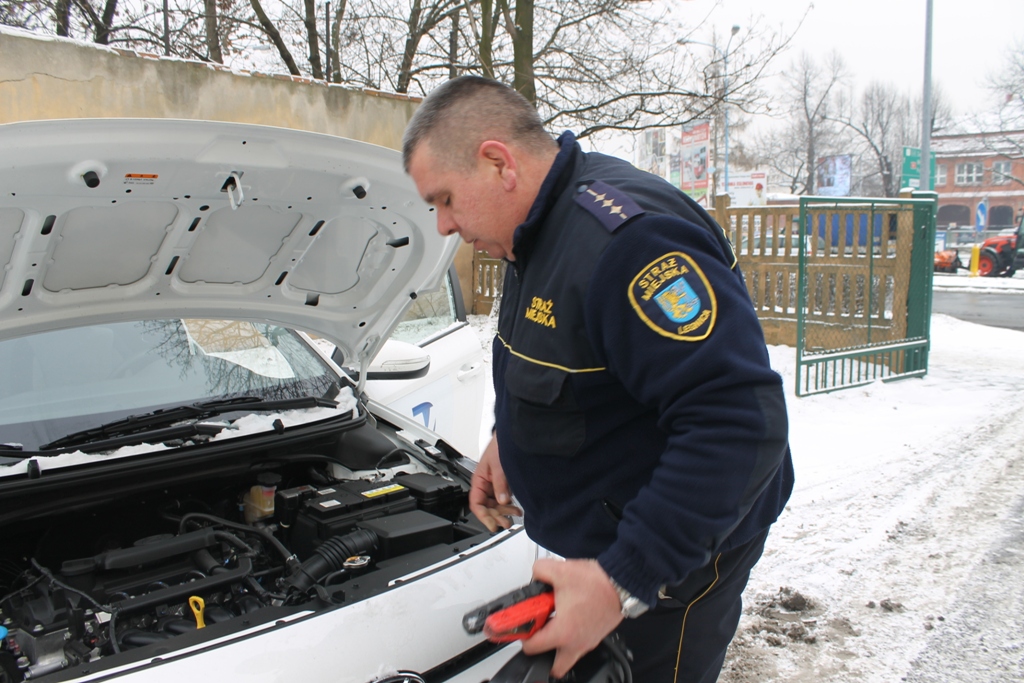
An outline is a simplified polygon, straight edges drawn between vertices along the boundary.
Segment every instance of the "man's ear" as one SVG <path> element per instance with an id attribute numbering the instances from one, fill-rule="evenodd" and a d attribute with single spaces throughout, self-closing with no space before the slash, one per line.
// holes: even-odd
<path id="1" fill-rule="evenodd" d="M 478 150 L 478 157 L 486 169 L 496 172 L 502 183 L 503 187 L 506 191 L 513 191 L 517 184 L 517 177 L 518 165 L 515 157 L 511 150 L 503 143 L 495 140 L 487 140 L 482 142 Z"/>

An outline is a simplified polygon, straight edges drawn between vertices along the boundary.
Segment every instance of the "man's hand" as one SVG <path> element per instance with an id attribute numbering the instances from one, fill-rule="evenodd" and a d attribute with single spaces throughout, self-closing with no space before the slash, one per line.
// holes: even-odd
<path id="1" fill-rule="evenodd" d="M 551 675 L 556 678 L 564 676 L 581 657 L 598 646 L 604 637 L 613 631 L 622 620 L 620 601 L 609 577 L 598 563 L 592 560 L 566 560 L 538 559 L 533 566 L 533 578 L 551 584 L 554 588 L 555 616 L 531 638 L 523 642 L 522 649 L 525 654 L 535 654 L 557 649 Z"/>
<path id="2" fill-rule="evenodd" d="M 472 477 L 469 499 L 470 510 L 492 533 L 501 528 L 509 528 L 512 524 L 510 516 L 519 516 L 523 514 L 519 508 L 511 504 L 511 494 L 499 458 L 497 438 L 493 437 L 484 451 Z"/>

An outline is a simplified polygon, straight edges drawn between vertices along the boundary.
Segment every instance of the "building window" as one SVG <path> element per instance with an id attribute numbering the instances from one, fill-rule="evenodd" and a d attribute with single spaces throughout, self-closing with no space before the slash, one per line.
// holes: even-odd
<path id="1" fill-rule="evenodd" d="M 982 184 L 983 166 L 981 163 L 961 163 L 956 165 L 956 172 L 955 183 L 959 185 Z"/>
<path id="2" fill-rule="evenodd" d="M 960 204 L 950 204 L 939 207 L 937 215 L 937 224 L 945 228 L 952 229 L 959 227 L 965 227 L 969 228 L 972 224 L 972 211 L 968 206 Z"/>
<path id="3" fill-rule="evenodd" d="M 1011 162 L 1007 161 L 998 161 L 993 163 L 992 168 L 992 184 L 1006 184 L 1010 182 L 1012 175 Z"/>
<path id="4" fill-rule="evenodd" d="M 947 183 L 947 168 L 945 164 L 936 164 L 936 172 L 935 185 L 936 187 L 943 186 Z"/>
<path id="5" fill-rule="evenodd" d="M 1008 205 L 995 205 L 990 208 L 989 213 L 989 229 L 1004 229 L 1013 227 L 1013 207 Z"/>

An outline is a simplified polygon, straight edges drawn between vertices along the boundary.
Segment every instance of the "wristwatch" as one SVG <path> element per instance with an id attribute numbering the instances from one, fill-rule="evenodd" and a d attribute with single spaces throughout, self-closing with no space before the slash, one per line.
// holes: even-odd
<path id="1" fill-rule="evenodd" d="M 638 598 L 629 593 L 626 589 L 619 585 L 614 579 L 610 579 L 612 587 L 614 588 L 619 598 L 621 615 L 627 619 L 635 619 L 649 610 L 649 606 Z"/>

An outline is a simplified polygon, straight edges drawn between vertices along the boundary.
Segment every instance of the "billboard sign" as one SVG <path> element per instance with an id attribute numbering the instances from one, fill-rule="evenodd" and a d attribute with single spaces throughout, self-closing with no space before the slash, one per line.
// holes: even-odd
<path id="1" fill-rule="evenodd" d="M 731 172 L 729 179 L 729 193 L 732 206 L 763 206 L 767 204 L 767 172 L 755 170 L 750 172 Z"/>
<path id="2" fill-rule="evenodd" d="M 816 188 L 815 193 L 820 196 L 844 197 L 850 195 L 852 178 L 852 155 L 835 155 L 818 158 L 815 176 L 816 180 Z"/>
<path id="3" fill-rule="evenodd" d="M 709 183 L 708 170 L 708 150 L 710 138 L 710 122 L 704 121 L 683 126 L 680 135 L 678 150 L 679 165 L 681 173 L 679 187 L 701 205 L 708 205 L 708 187 Z"/>
<path id="4" fill-rule="evenodd" d="M 643 130 L 641 157 L 638 167 L 656 175 L 663 176 L 663 168 L 666 151 L 666 137 L 665 130 L 660 128 L 652 128 Z"/>

